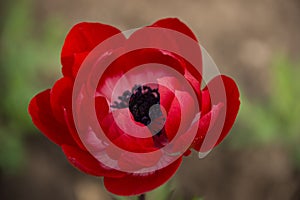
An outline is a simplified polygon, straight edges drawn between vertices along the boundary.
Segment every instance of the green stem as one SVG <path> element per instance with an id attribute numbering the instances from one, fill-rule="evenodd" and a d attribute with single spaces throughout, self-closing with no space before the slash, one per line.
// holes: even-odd
<path id="1" fill-rule="evenodd" d="M 139 194 L 138 200 L 146 200 L 146 195 L 145 194 L 141 194 L 140 196 Z"/>

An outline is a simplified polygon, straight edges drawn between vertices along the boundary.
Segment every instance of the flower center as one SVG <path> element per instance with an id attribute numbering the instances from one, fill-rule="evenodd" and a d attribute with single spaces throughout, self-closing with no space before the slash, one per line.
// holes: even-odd
<path id="1" fill-rule="evenodd" d="M 157 118 L 162 116 L 162 112 L 161 112 L 159 104 L 160 104 L 160 95 L 157 88 L 156 89 L 152 89 L 151 87 L 145 85 L 143 86 L 135 86 L 132 91 L 132 93 L 129 100 L 129 109 L 133 116 L 135 121 L 139 122 L 147 126 L 151 123 L 151 120 L 155 120 Z"/>
<path id="2" fill-rule="evenodd" d="M 146 85 L 141 86 L 136 84 L 132 89 L 132 91 L 127 90 L 120 96 L 117 98 L 121 101 L 118 102 L 116 100 L 112 106 L 110 107 L 120 109 L 124 108 L 128 108 L 133 116 L 134 120 L 143 124 L 148 127 L 151 132 L 153 136 L 154 143 L 156 147 L 160 148 L 164 146 L 168 143 L 168 139 L 164 131 L 164 125 L 166 120 L 161 110 L 160 105 L 160 94 L 157 88 L 153 89 Z"/>

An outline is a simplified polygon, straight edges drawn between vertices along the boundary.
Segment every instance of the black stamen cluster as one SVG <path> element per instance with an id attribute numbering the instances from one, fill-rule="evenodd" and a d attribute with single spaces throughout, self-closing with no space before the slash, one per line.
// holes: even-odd
<path id="1" fill-rule="evenodd" d="M 152 106 L 160 103 L 160 95 L 158 91 L 158 89 L 152 89 L 148 86 L 144 85 L 145 86 L 136 86 L 133 90 L 132 94 L 129 100 L 129 109 L 133 116 L 135 120 L 136 121 L 141 123 L 147 126 L 151 123 L 151 119 L 149 115 L 149 111 Z M 159 108 L 159 113 L 155 114 L 154 112 L 151 117 L 153 118 L 153 115 L 161 115 L 161 112 Z"/>

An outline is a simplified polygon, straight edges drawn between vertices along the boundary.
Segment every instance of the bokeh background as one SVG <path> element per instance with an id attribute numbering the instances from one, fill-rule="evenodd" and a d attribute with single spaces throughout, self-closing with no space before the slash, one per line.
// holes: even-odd
<path id="1" fill-rule="evenodd" d="M 123 30 L 144 26 L 164 17 L 177 17 L 189 25 L 220 68 L 220 71 L 232 77 L 238 82 L 241 92 L 241 108 L 237 121 L 230 134 L 223 143 L 202 160 L 198 159 L 196 155 L 186 158 L 175 177 L 167 184 L 148 195 L 148 199 L 162 199 L 187 200 L 191 199 L 218 200 L 296 200 L 300 199 L 300 80 L 300 0 L 294 0 L 209 0 L 188 0 L 184 1 L 170 0 L 129 0 L 125 1 L 109 0 L 14 0 L 12 1 L 0 1 L 0 153 L 0 200 L 7 200 L 98 200 L 121 199 L 106 192 L 100 179 L 83 174 L 68 164 L 61 150 L 45 138 L 32 124 L 27 112 L 27 108 L 30 98 L 40 91 L 52 86 L 55 80 L 60 77 L 60 51 L 66 34 L 73 25 L 81 21 L 97 21 L 113 25 Z"/>

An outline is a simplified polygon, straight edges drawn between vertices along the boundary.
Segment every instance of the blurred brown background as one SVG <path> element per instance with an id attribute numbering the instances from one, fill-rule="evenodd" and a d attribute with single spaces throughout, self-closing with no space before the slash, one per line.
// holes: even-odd
<path id="1" fill-rule="evenodd" d="M 60 48 L 69 29 L 75 24 L 81 21 L 96 21 L 113 25 L 123 30 L 144 26 L 164 17 L 178 17 L 188 25 L 198 37 L 200 42 L 214 59 L 222 72 L 233 77 L 238 83 L 242 94 L 241 99 L 242 105 L 236 124 L 227 139 L 204 159 L 200 160 L 196 156 L 185 158 L 184 163 L 170 183 L 148 195 L 148 199 L 254 200 L 300 200 L 300 103 L 300 86 L 299 82 L 300 68 L 300 1 L 296 0 L 188 0 L 184 1 L 174 0 L 167 1 L 157 0 L 129 0 L 125 1 L 83 0 L 76 1 L 66 0 L 16 0 L 0 2 L 0 93 L 0 200 L 16 199 L 29 200 L 90 200 L 123 199 L 111 195 L 103 188 L 101 179 L 82 174 L 68 164 L 61 150 L 49 141 L 34 128 L 27 113 L 27 108 L 30 98 L 38 92 L 51 86 L 60 76 Z"/>

